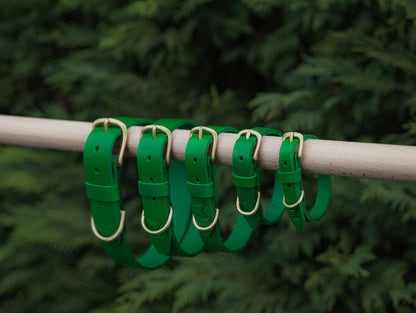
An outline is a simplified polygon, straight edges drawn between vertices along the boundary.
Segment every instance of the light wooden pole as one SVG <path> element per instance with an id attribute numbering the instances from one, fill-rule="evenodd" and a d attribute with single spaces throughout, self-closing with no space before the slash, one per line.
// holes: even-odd
<path id="1" fill-rule="evenodd" d="M 409 182 L 416 182 L 416 147 L 410 146 L 323 140 L 311 140 L 305 140 L 301 165 L 305 173 L 325 174 L 329 175 Z M 0 144 L 82 152 L 87 138 L 92 128 L 92 122 L 71 121 L 0 115 Z M 278 170 L 278 153 L 281 143 L 281 138 L 265 136 L 262 141 L 260 148 L 258 166 L 263 169 Z M 237 134 L 219 134 L 216 156 L 216 162 L 232 166 L 232 150 Z M 184 161 L 186 145 L 189 137 L 189 130 L 174 130 L 171 158 Z M 140 127 L 131 127 L 128 132 L 126 155 L 135 156 L 139 140 Z"/>

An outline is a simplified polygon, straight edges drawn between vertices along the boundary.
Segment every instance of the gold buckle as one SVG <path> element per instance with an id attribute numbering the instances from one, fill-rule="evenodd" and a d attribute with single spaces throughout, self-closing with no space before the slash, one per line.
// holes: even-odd
<path id="1" fill-rule="evenodd" d="M 166 223 L 163 227 L 158 230 L 153 231 L 148 228 L 145 223 L 145 218 L 144 211 L 142 211 L 141 222 L 143 229 L 148 233 L 152 235 L 158 235 L 162 233 L 168 229 L 172 221 L 173 215 L 173 211 L 172 206 L 170 206 L 170 210 L 167 222 Z"/>
<path id="2" fill-rule="evenodd" d="M 286 199 L 285 201 L 285 196 L 283 196 L 283 201 L 282 201 L 284 206 L 289 209 L 291 209 L 297 207 L 302 201 L 304 197 L 304 190 L 301 190 L 301 194 L 298 200 L 293 204 L 287 204 Z"/>
<path id="3" fill-rule="evenodd" d="M 246 129 L 241 131 L 238 133 L 237 139 L 241 136 L 245 134 L 246 136 L 246 140 L 248 140 L 250 136 L 251 135 L 252 135 L 256 136 L 257 140 L 257 142 L 255 150 L 253 156 L 253 160 L 256 161 L 258 160 L 258 155 L 262 137 L 260 133 L 254 130 L 250 129 Z"/>
<path id="4" fill-rule="evenodd" d="M 91 215 L 91 227 L 93 232 L 96 237 L 102 241 L 107 242 L 111 242 L 116 240 L 121 234 L 123 230 L 125 221 L 125 212 L 126 211 L 122 210 L 119 212 L 121 213 L 121 217 L 119 226 L 116 232 L 112 235 L 108 237 L 105 237 L 100 234 L 96 228 L 93 217 Z"/>
<path id="5" fill-rule="evenodd" d="M 201 227 L 197 222 L 194 215 L 192 213 L 192 220 L 195 227 L 196 228 L 201 231 L 208 231 L 215 227 L 216 223 L 217 224 L 219 216 L 219 210 L 217 207 L 216 210 L 215 216 L 213 221 L 209 226 L 205 227 Z"/>
<path id="6" fill-rule="evenodd" d="M 170 158 L 172 143 L 172 134 L 170 130 L 166 127 L 159 125 L 148 125 L 143 127 L 142 128 L 140 134 L 140 138 L 142 137 L 144 133 L 148 130 L 152 130 L 152 138 L 155 138 L 156 134 L 156 131 L 159 130 L 163 132 L 167 135 L 168 139 L 167 141 L 167 145 L 165 157 L 165 161 L 168 166 L 170 163 Z"/>
<path id="7" fill-rule="evenodd" d="M 299 160 L 302 156 L 303 147 L 303 143 L 304 139 L 302 134 L 298 132 L 286 132 L 282 137 L 282 143 L 285 139 L 289 138 L 290 142 L 292 142 L 294 138 L 295 137 L 299 139 L 299 145 L 298 154 Z"/>
<path id="8" fill-rule="evenodd" d="M 197 131 L 199 131 L 199 135 L 198 139 L 201 140 L 202 138 L 203 131 L 209 132 L 212 135 L 213 139 L 212 144 L 211 161 L 214 162 L 215 162 L 215 157 L 217 145 L 218 137 L 218 135 L 215 130 L 212 129 L 207 127 L 202 126 L 198 126 L 193 128 L 190 130 L 190 137 Z"/>
<path id="9" fill-rule="evenodd" d="M 245 216 L 250 216 L 256 213 L 260 205 L 261 192 L 259 190 L 257 193 L 257 199 L 255 207 L 252 211 L 248 212 L 243 211 L 240 206 L 240 203 L 239 198 L 237 195 L 236 206 L 239 213 Z"/>
<path id="10" fill-rule="evenodd" d="M 108 125 L 111 124 L 118 126 L 121 129 L 122 133 L 122 142 L 118 158 L 118 163 L 116 164 L 120 167 L 122 166 L 124 154 L 126 146 L 127 138 L 127 126 L 122 122 L 116 119 L 110 118 L 101 118 L 99 119 L 98 119 L 93 122 L 92 129 L 96 127 L 100 124 L 104 124 L 104 131 L 105 133 L 108 129 Z"/>

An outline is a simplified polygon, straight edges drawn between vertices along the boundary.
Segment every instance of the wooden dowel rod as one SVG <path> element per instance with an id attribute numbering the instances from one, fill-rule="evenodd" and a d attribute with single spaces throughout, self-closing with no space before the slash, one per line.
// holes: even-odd
<path id="1" fill-rule="evenodd" d="M 416 182 L 416 147 L 411 146 L 320 140 L 307 140 L 304 144 L 304 148 L 302 160 L 302 169 L 305 173 L 326 174 L 331 175 L 408 182 Z M 71 121 L 0 115 L 0 144 L 82 152 L 84 145 L 92 127 L 92 123 L 88 122 Z M 264 137 L 260 148 L 258 166 L 265 169 L 272 170 L 278 170 L 278 153 L 281 143 L 281 139 L 277 137 Z M 218 163 L 232 166 L 232 150 L 237 134 L 219 134 L 216 158 Z M 185 156 L 185 150 L 189 135 L 189 130 L 174 130 L 173 135 L 172 158 L 183 161 Z M 132 156 L 136 154 L 139 139 L 140 127 L 130 127 L 128 137 L 126 154 Z"/>

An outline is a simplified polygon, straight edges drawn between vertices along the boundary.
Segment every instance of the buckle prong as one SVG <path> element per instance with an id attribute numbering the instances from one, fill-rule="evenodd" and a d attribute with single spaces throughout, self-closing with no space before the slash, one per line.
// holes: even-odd
<path id="1" fill-rule="evenodd" d="M 104 123 L 103 129 L 104 133 L 106 131 L 108 131 L 109 119 L 107 118 L 105 118 Z"/>

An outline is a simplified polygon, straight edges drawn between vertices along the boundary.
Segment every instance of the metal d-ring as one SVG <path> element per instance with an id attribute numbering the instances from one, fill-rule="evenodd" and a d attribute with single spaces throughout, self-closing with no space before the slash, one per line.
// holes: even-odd
<path id="1" fill-rule="evenodd" d="M 122 122 L 116 119 L 110 118 L 101 118 L 99 119 L 98 119 L 93 122 L 92 129 L 96 127 L 101 124 L 104 124 L 103 130 L 104 132 L 108 130 L 108 125 L 111 124 L 118 126 L 121 129 L 122 133 L 122 141 L 120 150 L 118 158 L 118 163 L 116 164 L 120 167 L 122 166 L 124 154 L 126 146 L 127 138 L 127 126 Z"/>
<path id="2" fill-rule="evenodd" d="M 172 206 L 170 206 L 170 210 L 167 222 L 166 223 L 163 227 L 158 230 L 153 231 L 151 230 L 146 226 L 145 219 L 144 211 L 142 211 L 141 219 L 141 223 L 144 230 L 148 233 L 152 235 L 158 235 L 162 233 L 168 229 L 172 221 L 173 215 L 173 211 Z"/>
<path id="3" fill-rule="evenodd" d="M 113 235 L 106 237 L 101 235 L 96 228 L 94 220 L 92 216 L 91 217 L 91 227 L 93 232 L 96 237 L 102 241 L 107 242 L 111 242 L 116 240 L 121 234 L 123 230 L 125 221 L 125 211 L 123 210 L 120 211 L 121 215 L 120 222 L 119 226 L 117 230 Z"/>
<path id="4" fill-rule="evenodd" d="M 195 227 L 196 228 L 201 231 L 208 231 L 214 228 L 216 225 L 218 221 L 219 217 L 219 210 L 217 207 L 216 210 L 215 216 L 213 221 L 209 226 L 205 227 L 201 227 L 197 222 L 194 215 L 192 213 L 192 220 Z"/>
<path id="5" fill-rule="evenodd" d="M 245 216 L 250 216 L 254 214 L 258 211 L 260 204 L 261 192 L 259 191 L 257 191 L 257 197 L 256 204 L 253 210 L 248 212 L 243 211 L 240 206 L 240 203 L 238 195 L 236 201 L 236 206 L 239 213 Z"/>
<path id="6" fill-rule="evenodd" d="M 302 201 L 304 197 L 304 190 L 301 190 L 301 194 L 299 198 L 295 203 L 291 204 L 287 204 L 286 199 L 285 201 L 285 196 L 283 196 L 283 201 L 282 199 L 283 204 L 286 208 L 291 209 L 297 207 Z"/>

